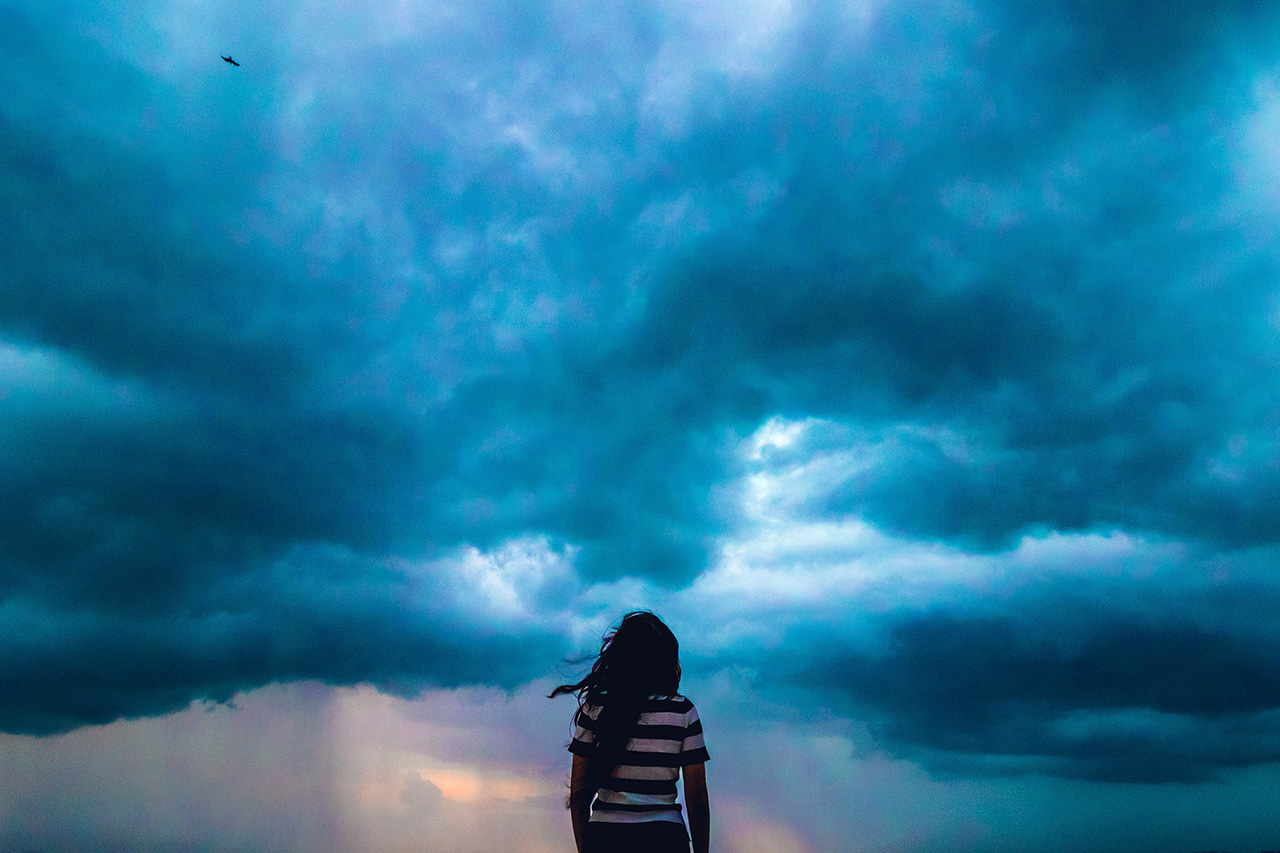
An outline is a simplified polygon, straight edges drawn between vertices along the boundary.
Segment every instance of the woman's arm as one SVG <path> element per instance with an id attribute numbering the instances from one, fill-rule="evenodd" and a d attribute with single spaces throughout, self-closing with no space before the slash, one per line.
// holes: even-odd
<path id="1" fill-rule="evenodd" d="M 710 822 L 709 801 L 706 783 L 705 762 L 683 767 L 685 805 L 687 810 L 693 853 L 709 853 Z"/>
<path id="2" fill-rule="evenodd" d="M 574 837 L 578 853 L 582 853 L 585 840 L 585 830 L 590 814 L 590 803 L 595 792 L 586 790 L 586 780 L 587 760 L 583 757 L 575 754 L 572 759 L 570 783 L 569 806 Z"/>

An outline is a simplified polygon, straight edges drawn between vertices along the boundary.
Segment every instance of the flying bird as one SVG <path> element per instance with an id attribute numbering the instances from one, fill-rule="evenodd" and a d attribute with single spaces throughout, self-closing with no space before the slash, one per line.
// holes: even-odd
<path id="1" fill-rule="evenodd" d="M 235 66 L 239 67 L 240 64 L 233 59 L 229 56 L 222 56 L 221 58 L 225 61 Z"/>

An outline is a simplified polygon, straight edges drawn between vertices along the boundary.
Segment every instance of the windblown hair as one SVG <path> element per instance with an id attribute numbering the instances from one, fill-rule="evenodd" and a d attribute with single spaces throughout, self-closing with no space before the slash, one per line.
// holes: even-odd
<path id="1" fill-rule="evenodd" d="M 662 620 L 650 611 L 634 611 L 626 614 L 617 628 L 604 636 L 599 654 L 587 675 L 577 683 L 560 685 L 549 694 L 549 698 L 571 693 L 576 694 L 579 704 L 577 722 L 590 724 L 595 735 L 587 767 L 587 785 L 583 795 L 589 799 L 619 764 L 645 702 L 651 696 L 672 696 L 677 694 L 681 677 L 678 640 Z M 593 725 L 585 716 L 586 705 L 599 706 L 601 710 Z"/>

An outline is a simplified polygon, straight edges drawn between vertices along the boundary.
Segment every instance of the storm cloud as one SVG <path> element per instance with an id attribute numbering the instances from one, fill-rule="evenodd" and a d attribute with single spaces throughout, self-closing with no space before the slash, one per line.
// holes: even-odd
<path id="1" fill-rule="evenodd" d="M 779 629 L 702 659 L 704 669 L 773 660 L 769 683 L 808 692 L 869 726 L 890 750 L 945 775 L 1035 773 L 1089 779 L 1188 782 L 1280 758 L 1278 641 L 1256 604 L 1278 594 L 1268 562 L 1280 535 L 1275 227 L 1278 15 L 1263 3 L 940 2 L 827 4 L 489 3 L 374 9 L 336 1 L 211 9 L 67 2 L 0 4 L 0 387 L 0 730 L 41 735 L 218 700 L 267 684 L 307 679 L 409 695 L 432 686 L 528 684 L 577 650 L 612 591 L 631 584 L 689 611 L 733 556 L 773 528 L 752 513 L 753 485 L 772 477 L 791 526 L 868 525 L 902 553 L 1003 566 L 963 601 L 902 605 L 916 587 L 836 598 L 813 637 L 786 596 L 750 615 Z M 1116 533 L 1187 547 L 1186 575 L 1229 575 L 1221 590 L 1164 614 L 1138 602 L 1177 600 L 1163 573 L 1113 587 L 1114 608 L 1055 582 L 1014 581 L 1026 541 Z M 829 541 L 793 551 L 794 587 L 865 554 Z"/>
<path id="2" fill-rule="evenodd" d="M 842 711 L 867 720 L 881 743 L 945 776 L 1044 774 L 1110 782 L 1199 782 L 1220 777 L 1225 770 L 1280 761 L 1276 725 L 1280 709 L 1280 672 L 1276 638 L 1267 621 L 1207 626 L 1184 616 L 1146 614 L 1086 603 L 1067 593 L 1054 600 L 1002 607 L 1000 613 L 935 610 L 886 617 L 869 649 L 825 648 L 799 673 L 784 664 L 779 668 Z M 1275 607 L 1274 593 L 1258 609 Z"/>

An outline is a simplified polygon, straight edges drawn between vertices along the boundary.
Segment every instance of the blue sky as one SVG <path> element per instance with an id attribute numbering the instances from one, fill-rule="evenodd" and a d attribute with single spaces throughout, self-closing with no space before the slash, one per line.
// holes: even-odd
<path id="1" fill-rule="evenodd" d="M 819 851 L 1276 849 L 1280 782 L 1280 310 L 1275 210 L 1280 194 L 1280 19 L 1267 3 L 924 0 L 641 2 L 0 2 L 0 732 L 0 849 L 568 850 L 561 794 L 568 705 L 539 698 L 625 609 L 654 607 L 682 639 L 687 691 L 704 712 L 721 849 Z"/>

